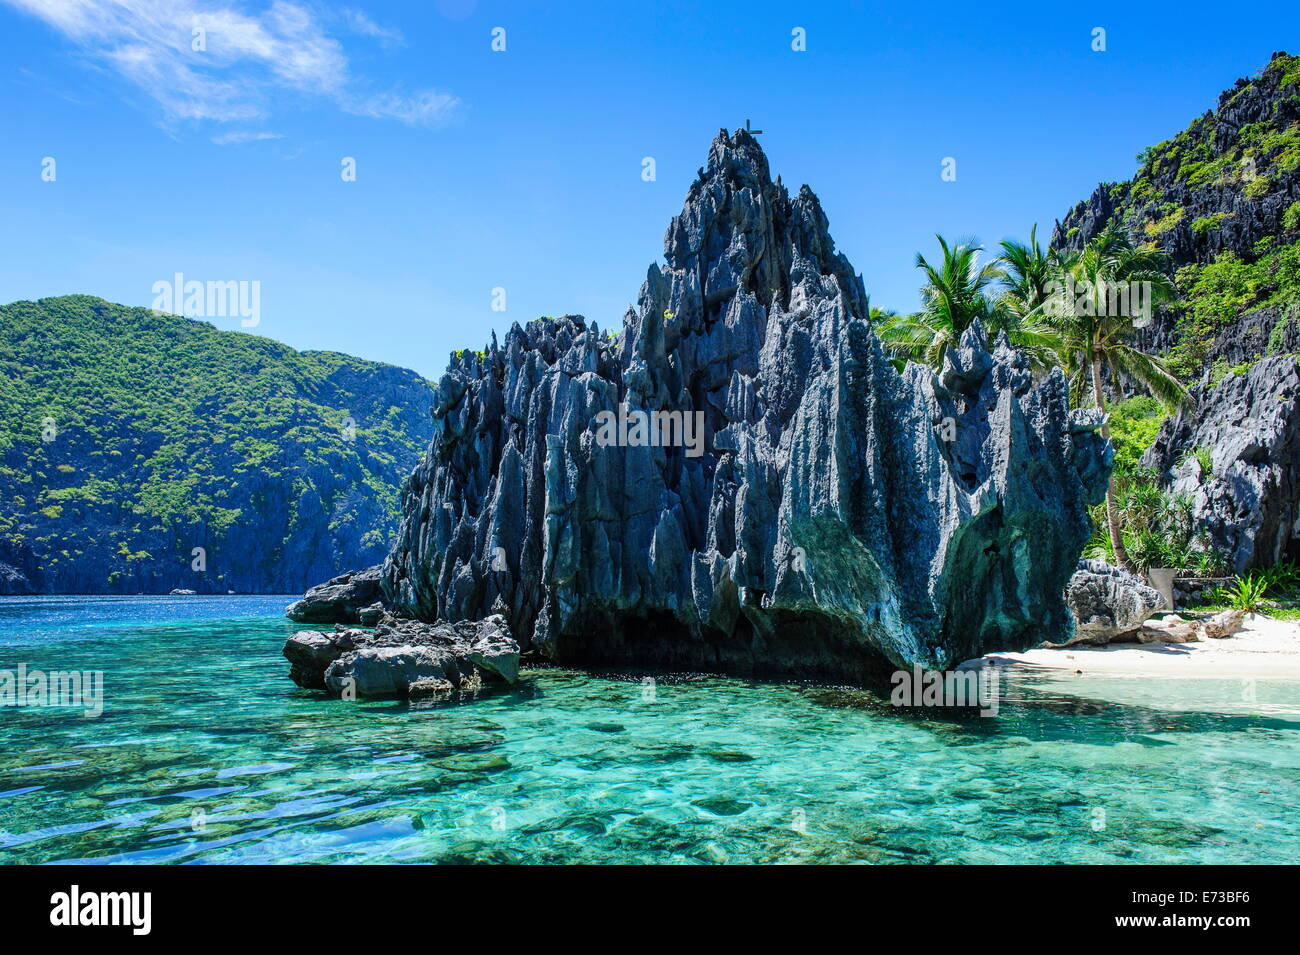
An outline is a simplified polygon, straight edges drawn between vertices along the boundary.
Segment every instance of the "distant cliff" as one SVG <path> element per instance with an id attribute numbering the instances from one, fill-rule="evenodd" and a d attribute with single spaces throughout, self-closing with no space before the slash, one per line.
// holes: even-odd
<path id="1" fill-rule="evenodd" d="M 432 386 L 412 371 L 328 352 L 300 352 L 262 337 L 216 329 L 209 324 L 78 295 L 0 306 L 0 593 L 164 593 L 175 588 L 207 592 L 289 593 L 348 569 L 381 561 L 395 532 L 400 483 L 418 461 L 431 436 Z"/>

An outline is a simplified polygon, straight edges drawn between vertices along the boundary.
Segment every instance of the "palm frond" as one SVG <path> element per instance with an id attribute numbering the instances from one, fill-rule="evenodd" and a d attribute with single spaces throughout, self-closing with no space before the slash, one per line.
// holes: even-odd
<path id="1" fill-rule="evenodd" d="M 1185 385 L 1167 369 L 1161 360 L 1128 345 L 1115 344 L 1105 352 L 1113 374 L 1126 376 L 1140 384 L 1167 408 L 1173 410 L 1191 403 L 1191 397 Z"/>

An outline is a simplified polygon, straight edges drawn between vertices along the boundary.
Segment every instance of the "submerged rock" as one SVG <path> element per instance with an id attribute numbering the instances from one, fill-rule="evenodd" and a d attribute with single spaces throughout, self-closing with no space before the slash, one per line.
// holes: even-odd
<path id="1" fill-rule="evenodd" d="M 298 685 L 310 689 L 323 689 L 338 697 L 351 691 L 360 697 L 404 697 L 415 699 L 442 696 L 456 690 L 477 690 L 486 682 L 513 683 L 518 679 L 519 648 L 502 618 L 494 615 L 476 623 L 432 624 L 384 616 L 373 632 L 339 627 L 334 633 L 302 631 L 289 638 L 282 652 L 292 665 L 290 676 Z"/>
<path id="2" fill-rule="evenodd" d="M 1113 640 L 1134 635 L 1148 617 L 1165 603 L 1161 594 L 1137 576 L 1100 560 L 1085 559 L 1080 561 L 1066 588 L 1066 603 L 1076 622 L 1074 643 L 1104 644 Z"/>
<path id="3" fill-rule="evenodd" d="M 1294 355 L 1265 358 L 1243 374 L 1231 374 L 1215 387 L 1202 386 L 1192 391 L 1197 404 L 1165 421 L 1157 437 L 1141 461 L 1159 472 L 1172 494 L 1190 498 L 1194 524 L 1208 533 L 1213 546 L 1229 556 L 1232 569 L 1239 574 L 1286 559 L 1300 559 L 1300 365 Z M 1208 455 L 1210 467 L 1207 471 L 1201 458 Z"/>
<path id="4" fill-rule="evenodd" d="M 871 328 L 862 280 L 835 247 L 818 199 L 805 185 L 793 196 L 771 176 L 755 139 L 743 130 L 720 134 L 665 239 L 665 267 L 653 265 L 617 336 L 573 315 L 516 325 L 481 353 L 457 352 L 436 391 L 433 444 L 405 488 L 402 528 L 382 571 L 386 605 L 418 619 L 474 620 L 502 612 L 523 646 L 571 664 L 630 664 L 860 678 L 899 665 L 945 666 L 994 650 L 1017 649 L 1070 636 L 1073 626 L 1062 595 L 1090 531 L 1087 509 L 1104 495 L 1112 455 L 1093 410 L 1070 411 L 1066 383 L 1058 370 L 1035 382 L 1028 362 L 1001 337 L 991 344 L 977 322 L 950 353 L 940 374 L 916 365 L 896 371 Z"/>
<path id="5" fill-rule="evenodd" d="M 286 617 L 299 622 L 330 623 L 360 623 L 364 625 L 374 625 L 382 612 L 380 577 L 380 566 L 376 565 L 367 569 L 345 573 L 309 589 L 303 598 L 286 607 Z"/>

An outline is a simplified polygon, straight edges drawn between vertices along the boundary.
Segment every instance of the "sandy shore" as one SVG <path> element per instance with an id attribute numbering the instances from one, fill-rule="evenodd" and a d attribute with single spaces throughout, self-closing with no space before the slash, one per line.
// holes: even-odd
<path id="1" fill-rule="evenodd" d="M 1085 676 L 1091 674 L 1111 676 L 1242 678 L 1300 680 L 1300 625 L 1252 614 L 1244 620 L 1245 628 L 1231 637 L 1181 644 L 1116 644 L 1103 647 L 1076 646 L 1060 649 L 1035 649 L 1022 653 L 997 653 L 986 656 L 1016 670 L 1031 671 L 1054 670 Z"/>

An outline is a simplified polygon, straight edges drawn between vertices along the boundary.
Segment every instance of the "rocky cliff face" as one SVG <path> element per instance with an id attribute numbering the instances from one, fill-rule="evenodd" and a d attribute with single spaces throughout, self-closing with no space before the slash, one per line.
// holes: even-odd
<path id="1" fill-rule="evenodd" d="M 382 561 L 396 527 L 399 489 L 431 437 L 432 386 L 414 372 L 333 353 L 296 351 L 269 339 L 218 329 L 204 322 L 109 303 L 89 296 L 70 296 L 0 306 L 0 593 L 166 593 L 176 587 L 206 593 L 291 593 L 345 570 Z"/>
<path id="2" fill-rule="evenodd" d="M 504 613 L 518 641 L 560 661 L 591 665 L 629 663 L 860 678 L 900 663 L 945 667 L 988 650 L 1018 648 L 1067 636 L 1073 627 L 1061 596 L 1090 530 L 1086 509 L 1104 494 L 1111 457 L 1093 412 L 1069 410 L 1066 385 L 1058 371 L 1035 384 L 1024 359 L 974 326 L 939 375 L 916 365 L 896 373 L 868 324 L 863 284 L 831 240 L 819 201 L 806 186 L 793 196 L 769 175 L 766 158 L 749 133 L 719 134 L 682 210 L 666 230 L 664 267 L 653 266 L 616 336 L 575 315 L 512 326 L 503 343 L 457 357 L 437 387 L 431 449 L 406 486 L 403 524 L 382 572 L 387 601 L 400 615 L 454 621 Z M 678 431 L 658 433 L 655 413 L 677 415 Z"/>
<path id="3" fill-rule="evenodd" d="M 1166 252 L 1178 276 L 1185 307 L 1160 310 L 1143 346 L 1153 351 L 1175 350 L 1188 377 L 1220 359 L 1232 364 L 1300 347 L 1300 324 L 1287 314 L 1287 304 L 1300 301 L 1300 276 L 1295 274 L 1297 257 L 1285 249 L 1300 239 L 1300 58 L 1279 51 L 1256 77 L 1241 80 L 1220 95 L 1216 109 L 1204 113 L 1179 134 L 1144 151 L 1138 172 L 1130 181 L 1102 184 L 1055 225 L 1052 246 L 1077 250 L 1108 226 L 1118 227 Z M 1218 262 L 1221 268 L 1207 276 L 1206 267 Z"/>
<path id="4" fill-rule="evenodd" d="M 1166 488 L 1193 501 L 1193 517 L 1240 572 L 1285 558 L 1300 559 L 1295 490 L 1300 480 L 1300 447 L 1296 441 L 1291 398 L 1295 368 L 1294 355 L 1300 351 L 1300 57 L 1275 52 L 1265 70 L 1221 93 L 1217 105 L 1171 139 L 1145 150 L 1140 170 L 1131 181 L 1102 185 L 1057 224 L 1052 245 L 1076 250 L 1109 225 L 1119 227 L 1166 252 L 1176 273 L 1180 304 L 1160 310 L 1152 327 L 1143 333 L 1142 348 L 1161 354 L 1174 372 L 1193 385 L 1197 406 L 1167 421 L 1143 462 L 1157 469 Z M 1111 382 L 1120 398 L 1126 395 L 1126 382 Z M 1206 454 L 1214 459 L 1209 473 L 1198 462 Z"/>
<path id="5" fill-rule="evenodd" d="M 1143 464 L 1160 472 L 1174 494 L 1190 498 L 1197 525 L 1205 529 L 1218 549 L 1232 555 L 1237 574 L 1286 559 L 1300 561 L 1300 366 L 1294 356 L 1281 356 L 1262 360 L 1244 373 L 1232 374 L 1213 389 L 1203 385 L 1194 390 L 1196 405 L 1165 421 L 1158 437 L 1143 459 Z"/>
<path id="6" fill-rule="evenodd" d="M 1260 238 L 1281 234 L 1284 212 L 1300 194 L 1300 175 L 1288 150 L 1294 146 L 1288 133 L 1300 119 L 1300 82 L 1296 57 L 1274 52 L 1268 67 L 1253 79 L 1239 78 L 1234 86 L 1220 94 L 1215 111 L 1208 110 L 1177 136 L 1145 151 L 1139 173 L 1129 182 L 1101 185 L 1056 225 L 1053 245 L 1078 249 L 1112 222 L 1124 223 L 1157 243 L 1168 254 L 1174 267 L 1209 260 L 1225 250 L 1249 257 Z M 1162 229 L 1144 227 L 1166 217 L 1168 202 L 1183 212 Z M 1194 222 L 1216 215 L 1224 216 L 1213 228 L 1193 229 Z"/>

